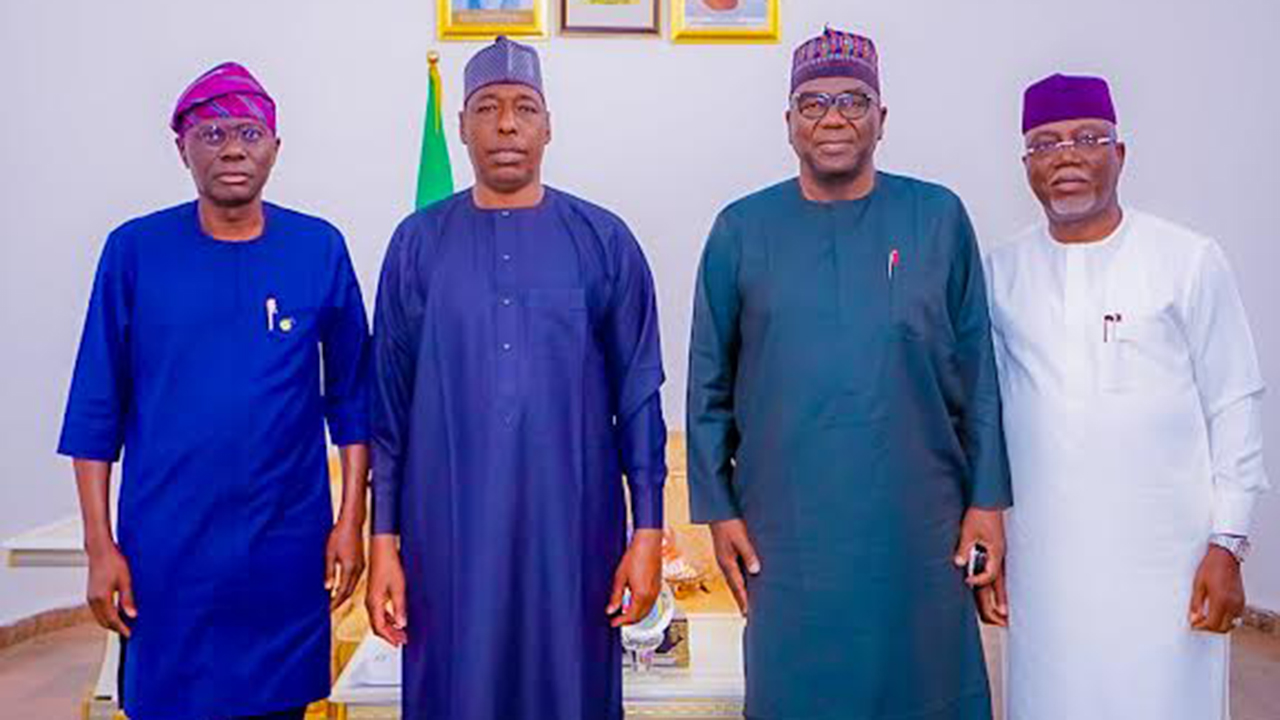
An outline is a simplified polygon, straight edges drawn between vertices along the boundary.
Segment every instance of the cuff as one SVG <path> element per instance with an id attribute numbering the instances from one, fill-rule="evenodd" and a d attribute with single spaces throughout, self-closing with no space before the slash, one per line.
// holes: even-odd
<path id="1" fill-rule="evenodd" d="M 1213 533 L 1244 536 L 1249 535 L 1253 510 L 1256 500 L 1255 493 L 1219 489 L 1215 492 L 1213 514 Z"/>
<path id="2" fill-rule="evenodd" d="M 728 481 L 717 477 L 697 482 L 690 477 L 690 521 L 697 524 L 708 524 L 742 517 L 737 503 L 730 490 Z"/>
<path id="3" fill-rule="evenodd" d="M 57 454 L 75 459 L 92 460 L 113 463 L 118 461 L 121 453 L 122 443 L 120 439 L 106 433 L 86 431 L 79 427 L 68 425 L 63 428 L 57 448 Z"/>
<path id="4" fill-rule="evenodd" d="M 400 520 L 398 483 L 379 482 L 375 476 L 375 482 L 372 487 L 371 529 L 371 533 L 375 535 L 400 534 Z"/>
<path id="5" fill-rule="evenodd" d="M 663 490 L 665 474 L 652 474 L 644 477 L 630 478 L 630 498 L 633 529 L 662 529 L 664 521 L 664 499 Z"/>
<path id="6" fill-rule="evenodd" d="M 371 434 L 368 413 L 360 410 L 345 408 L 331 408 L 327 414 L 326 418 L 332 443 L 338 446 L 343 446 L 369 443 Z"/>

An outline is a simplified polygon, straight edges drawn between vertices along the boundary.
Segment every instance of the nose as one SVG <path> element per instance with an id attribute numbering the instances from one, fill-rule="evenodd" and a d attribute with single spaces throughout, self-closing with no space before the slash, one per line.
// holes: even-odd
<path id="1" fill-rule="evenodd" d="M 503 104 L 499 111 L 497 127 L 500 134 L 511 135 L 518 133 L 518 126 L 516 122 L 515 108 L 513 104 Z"/>
<path id="2" fill-rule="evenodd" d="M 239 137 L 233 134 L 222 147 L 219 152 L 219 159 L 226 161 L 237 161 L 245 158 L 247 153 L 243 144 Z"/>

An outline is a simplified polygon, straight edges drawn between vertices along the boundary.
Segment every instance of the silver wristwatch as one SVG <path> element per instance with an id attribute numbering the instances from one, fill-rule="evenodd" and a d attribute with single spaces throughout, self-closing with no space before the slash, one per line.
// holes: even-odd
<path id="1" fill-rule="evenodd" d="M 1217 533 L 1212 535 L 1209 540 L 1209 544 L 1215 546 L 1223 548 L 1229 552 L 1234 556 L 1238 563 L 1243 563 L 1249 553 L 1251 548 L 1251 544 L 1246 536 L 1234 535 Z"/>

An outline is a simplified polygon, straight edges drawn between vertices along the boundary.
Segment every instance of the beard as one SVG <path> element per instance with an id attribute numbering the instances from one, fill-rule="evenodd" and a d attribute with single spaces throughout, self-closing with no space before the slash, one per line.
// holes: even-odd
<path id="1" fill-rule="evenodd" d="M 1075 194 L 1063 197 L 1051 197 L 1049 203 L 1050 209 L 1057 220 L 1069 222 L 1082 219 L 1088 217 L 1096 212 L 1098 205 L 1098 197 L 1096 193 L 1091 192 L 1083 194 Z"/>

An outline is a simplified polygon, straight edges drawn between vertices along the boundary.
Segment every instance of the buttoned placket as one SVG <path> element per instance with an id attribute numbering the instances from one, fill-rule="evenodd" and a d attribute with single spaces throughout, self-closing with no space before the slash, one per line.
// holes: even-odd
<path id="1" fill-rule="evenodd" d="M 519 359 L 524 350 L 519 344 L 520 306 L 517 300 L 516 267 L 516 242 L 518 235 L 518 219 L 510 210 L 503 210 L 493 214 L 496 262 L 495 273 L 496 304 L 497 380 L 497 408 L 503 427 L 515 426 L 518 412 L 519 376 Z"/>

